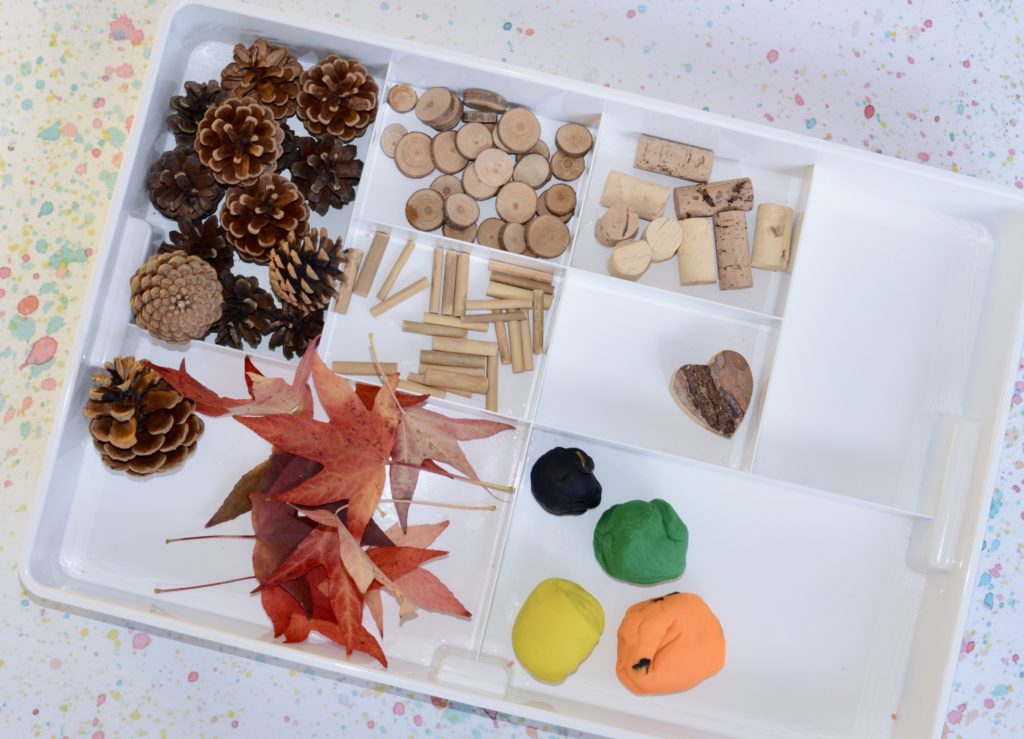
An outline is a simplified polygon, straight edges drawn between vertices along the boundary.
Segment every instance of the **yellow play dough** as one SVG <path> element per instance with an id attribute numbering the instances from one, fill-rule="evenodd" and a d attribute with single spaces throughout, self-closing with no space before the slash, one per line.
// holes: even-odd
<path id="1" fill-rule="evenodd" d="M 536 586 L 520 609 L 512 629 L 512 645 L 518 660 L 538 680 L 553 683 L 563 682 L 588 657 L 597 643 L 604 629 L 604 613 L 600 604 L 594 597 L 575 582 L 558 578 L 552 578 L 543 581 Z"/>

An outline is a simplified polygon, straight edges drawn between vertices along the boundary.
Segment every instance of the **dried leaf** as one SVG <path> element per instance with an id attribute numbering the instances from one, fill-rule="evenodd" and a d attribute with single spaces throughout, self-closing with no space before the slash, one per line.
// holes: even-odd
<path id="1" fill-rule="evenodd" d="M 394 545 L 410 547 L 429 547 L 449 525 L 449 521 L 443 521 L 435 524 L 425 524 L 409 526 L 404 532 L 399 524 L 395 524 L 390 527 L 384 533 Z"/>
<path id="2" fill-rule="evenodd" d="M 356 382 L 355 391 L 357 395 L 367 409 L 372 409 L 377 395 L 382 386 Z M 401 407 L 406 408 L 422 404 L 429 399 L 430 395 L 412 394 L 398 390 L 395 393 Z"/>
<path id="3" fill-rule="evenodd" d="M 276 452 L 240 478 L 216 512 L 205 525 L 208 528 L 233 519 L 251 510 L 250 494 L 255 492 L 266 495 L 287 491 L 303 480 L 317 473 L 321 468 L 321 464 L 284 452 Z"/>
<path id="4" fill-rule="evenodd" d="M 367 609 L 370 613 L 373 620 L 378 629 L 378 633 L 383 637 L 383 606 L 380 589 L 378 588 L 372 588 L 365 593 L 364 599 Z"/>
<path id="5" fill-rule="evenodd" d="M 471 614 L 446 586 L 432 573 L 422 568 L 418 568 L 396 579 L 395 582 L 416 606 L 425 610 L 440 612 L 462 617 L 471 617 Z"/>

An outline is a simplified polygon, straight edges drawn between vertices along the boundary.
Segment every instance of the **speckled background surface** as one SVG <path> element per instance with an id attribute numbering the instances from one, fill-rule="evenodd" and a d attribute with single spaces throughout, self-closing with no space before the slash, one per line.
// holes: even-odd
<path id="1" fill-rule="evenodd" d="M 131 118 L 164 2 L 70 2 L 0 0 L 0 240 L 0 406 L 3 465 L 0 480 L 0 621 L 0 725 L 5 736 L 340 736 L 503 736 L 565 734 L 564 730 L 358 682 L 326 679 L 173 638 L 45 607 L 21 590 L 15 570 L 48 434 Z M 698 107 L 1024 188 L 1024 165 L 1016 156 L 1024 63 L 1020 11 L 1009 1 L 831 3 L 754 0 L 632 3 L 619 0 L 467 3 L 385 0 L 355 3 L 259 2 L 337 21 Z M 1024 553 L 1024 365 L 1009 407 L 1010 425 L 985 543 L 982 571 L 974 596 L 945 729 L 948 736 L 1024 735 L 1024 674 L 1018 657 L 1024 640 L 1024 607 L 1018 603 Z"/>

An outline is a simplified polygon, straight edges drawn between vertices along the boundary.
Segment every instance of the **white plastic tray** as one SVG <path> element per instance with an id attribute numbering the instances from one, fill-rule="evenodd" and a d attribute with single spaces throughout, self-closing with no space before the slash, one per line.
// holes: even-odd
<path id="1" fill-rule="evenodd" d="M 27 588 L 42 597 L 323 670 L 371 679 L 599 733 L 715 737 L 923 737 L 939 733 L 975 569 L 1022 331 L 1024 200 L 1000 187 L 697 111 L 333 25 L 238 5 L 186 2 L 170 10 L 161 26 L 103 239 L 100 257 L 52 438 L 20 574 Z M 250 546 L 228 540 L 166 547 L 165 538 L 197 533 L 233 480 L 268 453 L 262 442 L 239 448 L 234 421 L 211 419 L 196 456 L 180 471 L 142 483 L 108 473 L 91 448 L 81 409 L 93 370 L 115 355 L 132 353 L 166 365 L 187 357 L 190 370 L 222 391 L 241 393 L 241 352 L 198 341 L 183 349 L 156 342 L 130 322 L 127 279 L 173 225 L 150 207 L 143 183 L 147 168 L 171 142 L 164 128 L 167 100 L 187 80 L 216 78 L 235 44 L 262 36 L 291 47 L 306 65 L 332 50 L 356 57 L 370 68 L 385 92 L 392 83 L 492 88 L 536 111 L 551 133 L 560 121 L 579 121 L 595 131 L 596 145 L 578 189 L 571 250 L 549 265 L 557 284 L 544 354 L 533 373 L 515 376 L 503 368 L 499 414 L 486 414 L 480 400 L 435 402 L 447 413 L 505 418 L 516 430 L 471 444 L 469 454 L 482 478 L 516 485 L 517 494 L 494 513 L 413 510 L 416 522 L 452 519 L 438 545 L 452 554 L 432 566 L 475 615 L 470 621 L 425 613 L 401 627 L 388 610 L 383 642 L 390 669 L 316 639 L 293 646 L 277 642 L 249 584 L 154 596 L 153 589 L 248 574 Z M 673 264 L 658 265 L 636 284 L 606 275 L 607 250 L 592 238 L 600 186 L 610 169 L 628 169 L 641 131 L 715 149 L 715 179 L 750 175 L 758 202 L 787 202 L 798 211 L 794 261 L 789 273 L 755 272 L 751 291 L 678 287 Z M 614 677 L 615 630 L 627 606 L 666 589 L 700 593 L 720 617 L 728 640 L 723 672 L 685 694 L 634 697 Z M 515 662 L 510 643 L 511 622 L 533 585 L 549 575 L 573 578 L 597 596 L 606 611 L 607 629 L 593 655 L 562 685 L 539 684 Z M 384 104 L 374 128 L 357 143 L 366 168 L 354 204 L 313 221 L 364 250 L 375 230 L 392 233 L 382 275 L 407 238 L 417 242 L 405 276 L 425 273 L 435 244 L 468 252 L 473 260 L 471 294 L 482 292 L 488 258 L 538 266 L 537 261 L 414 231 L 403 222 L 401 205 L 412 186 L 379 150 L 379 131 L 396 115 Z M 599 511 L 617 501 L 659 496 L 671 501 L 692 531 L 687 571 L 672 587 L 637 588 L 612 581 L 596 565 L 589 542 Z M 749 414 L 732 441 L 707 434 L 676 409 L 666 390 L 671 371 L 727 348 L 741 351 L 752 365 L 756 386 Z M 581 446 L 593 456 L 606 495 L 601 509 L 570 519 L 548 516 L 529 495 L 528 470 L 537 456 L 556 444 Z M 358 297 L 346 316 L 329 313 L 320 352 L 325 359 L 364 359 L 367 332 L 375 332 L 379 353 L 409 371 L 423 342 L 400 332 L 401 319 L 419 317 L 426 300 L 412 300 L 375 321 Z M 435 478 L 421 481 L 420 497 L 479 503 L 475 489 Z M 267 373 L 290 373 L 290 364 L 263 347 L 257 361 Z"/>

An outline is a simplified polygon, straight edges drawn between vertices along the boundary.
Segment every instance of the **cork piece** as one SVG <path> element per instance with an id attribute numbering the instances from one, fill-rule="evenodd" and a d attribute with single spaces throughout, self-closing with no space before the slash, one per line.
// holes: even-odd
<path id="1" fill-rule="evenodd" d="M 514 167 L 513 159 L 507 154 L 498 149 L 492 147 L 481 152 L 474 162 L 475 172 L 480 181 L 487 186 L 498 188 L 508 182 L 511 178 Z"/>
<path id="2" fill-rule="evenodd" d="M 722 290 L 740 289 L 752 287 L 752 277 L 750 265 L 750 256 L 745 212 L 740 211 L 723 211 L 714 215 L 714 227 L 719 279 L 719 285 Z"/>
<path id="3" fill-rule="evenodd" d="M 632 239 L 637 234 L 639 226 L 639 218 L 635 209 L 618 204 L 608 209 L 603 215 L 598 218 L 595 224 L 595 237 L 599 243 L 605 246 L 612 247 L 621 241 Z"/>
<path id="4" fill-rule="evenodd" d="M 723 211 L 750 211 L 753 205 L 753 188 L 749 178 L 735 179 L 675 188 L 674 193 L 674 201 L 678 218 L 703 217 L 711 216 Z"/>
<path id="5" fill-rule="evenodd" d="M 385 300 L 370 308 L 370 312 L 373 317 L 377 317 L 383 313 L 391 309 L 429 287 L 429 280 L 425 277 L 421 277 L 416 281 L 396 292 L 390 296 Z"/>
<path id="6" fill-rule="evenodd" d="M 507 100 L 501 95 L 492 91 L 481 88 L 466 88 L 463 93 L 463 101 L 465 106 L 477 110 L 501 113 L 507 109 L 508 105 Z"/>
<path id="7" fill-rule="evenodd" d="M 342 278 L 334 308 L 335 312 L 341 314 L 347 313 L 350 303 L 359 268 L 363 255 L 363 251 L 355 248 L 351 248 L 347 250 L 347 258 L 348 258 Z"/>
<path id="8" fill-rule="evenodd" d="M 415 191 L 409 198 L 406 205 L 405 212 L 408 223 L 418 230 L 425 231 L 433 231 L 442 225 L 444 218 L 444 199 L 437 191 L 427 188 Z"/>
<path id="9" fill-rule="evenodd" d="M 463 229 L 475 224 L 479 217 L 480 211 L 478 203 L 466 193 L 456 193 L 444 200 L 444 216 L 447 223 L 456 228 Z"/>
<path id="10" fill-rule="evenodd" d="M 441 311 L 441 301 L 444 259 L 444 250 L 439 247 L 435 247 L 433 251 L 432 260 L 432 269 L 430 282 L 429 309 L 430 313 L 439 314 Z"/>
<path id="11" fill-rule="evenodd" d="M 455 135 L 455 144 L 460 154 L 466 159 L 473 160 L 483 151 L 493 147 L 493 139 L 490 131 L 481 123 L 468 123 L 459 128 Z"/>
<path id="12" fill-rule="evenodd" d="M 395 261 L 385 280 L 377 294 L 378 300 L 385 300 L 388 296 L 393 286 L 409 259 L 414 249 L 415 245 L 414 241 L 408 240 L 398 258 Z"/>
<path id="13" fill-rule="evenodd" d="M 454 251 L 446 251 L 445 256 L 444 275 L 442 293 L 442 306 L 440 311 L 442 315 L 453 315 L 455 293 L 457 277 L 457 263 L 458 253 Z"/>
<path id="14" fill-rule="evenodd" d="M 525 227 L 521 224 L 515 223 L 506 223 L 499 233 L 499 242 L 502 248 L 510 253 L 521 254 L 526 251 Z"/>
<path id="15" fill-rule="evenodd" d="M 529 110 L 525 108 L 513 108 L 502 115 L 498 122 L 496 129 L 502 143 L 514 153 L 524 153 L 530 150 L 540 138 L 541 126 L 535 115 Z"/>
<path id="16" fill-rule="evenodd" d="M 476 200 L 481 201 L 486 200 L 492 197 L 496 194 L 498 187 L 485 184 L 480 179 L 477 173 L 476 162 L 472 162 L 463 170 L 461 183 L 464 191 Z"/>
<path id="17" fill-rule="evenodd" d="M 575 210 L 577 202 L 577 196 L 575 190 L 569 185 L 562 183 L 557 183 L 544 192 L 544 202 L 545 206 L 552 215 L 559 216 L 571 215 Z"/>
<path id="18" fill-rule="evenodd" d="M 406 113 L 411 111 L 416 107 L 418 100 L 418 96 L 415 90 L 409 84 L 397 84 L 390 89 L 387 97 L 389 105 L 397 112 L 402 113 Z"/>
<path id="19" fill-rule="evenodd" d="M 652 220 L 661 217 L 664 213 L 667 202 L 672 192 L 668 187 L 613 170 L 608 174 L 600 200 L 600 205 L 607 208 L 617 205 L 622 205 L 633 208 L 641 219 Z"/>
<path id="20" fill-rule="evenodd" d="M 714 160 L 714 151 L 644 134 L 640 134 L 633 166 L 638 169 L 701 183 L 707 183 L 710 178 Z"/>
<path id="21" fill-rule="evenodd" d="M 547 158 L 538 153 L 529 153 L 518 159 L 513 171 L 512 179 L 517 182 L 522 182 L 534 189 L 538 189 L 548 182 L 551 177 L 551 169 Z"/>
<path id="22" fill-rule="evenodd" d="M 440 171 L 446 174 L 454 174 L 463 170 L 468 165 L 468 160 L 460 154 L 456 146 L 456 133 L 450 130 L 441 132 L 434 136 L 432 140 L 431 154 L 435 167 Z"/>
<path id="23" fill-rule="evenodd" d="M 506 222 L 524 224 L 534 217 L 537 207 L 537 196 L 534 189 L 525 183 L 517 182 L 509 182 L 501 187 L 497 195 L 495 206 L 497 214 Z"/>
<path id="24" fill-rule="evenodd" d="M 570 239 L 569 228 L 558 218 L 551 215 L 543 215 L 536 218 L 526 225 L 525 233 L 526 243 L 530 250 L 539 257 L 548 258 L 555 258 L 561 255 L 568 247 Z"/>
<path id="25" fill-rule="evenodd" d="M 682 231 L 677 220 L 662 217 L 652 221 L 645 230 L 643 237 L 652 249 L 652 262 L 661 262 L 670 259 L 676 255 L 682 239 Z"/>
<path id="26" fill-rule="evenodd" d="M 374 235 L 353 289 L 354 294 L 363 297 L 368 296 L 390 237 L 388 233 L 377 231 Z"/>
<path id="27" fill-rule="evenodd" d="M 570 157 L 560 151 L 556 151 L 552 156 L 550 160 L 551 169 L 553 176 L 564 181 L 572 181 L 577 179 L 582 175 L 585 168 L 585 160 L 581 157 Z"/>
<path id="28" fill-rule="evenodd" d="M 681 231 L 681 243 L 678 252 L 679 281 L 681 286 L 716 283 L 718 276 L 715 250 L 713 222 L 711 218 L 692 218 L 678 221 Z"/>
<path id="29" fill-rule="evenodd" d="M 495 248 L 501 248 L 499 236 L 501 230 L 505 223 L 504 221 L 498 218 L 486 218 L 479 225 L 477 235 L 477 242 L 483 245 Z"/>
<path id="30" fill-rule="evenodd" d="M 748 363 L 742 355 L 734 351 L 726 350 L 717 354 L 705 365 L 683 365 L 673 375 L 670 381 L 670 393 L 680 408 L 700 424 L 715 433 L 730 439 L 741 423 L 750 404 L 753 392 L 753 376 Z"/>
<path id="31" fill-rule="evenodd" d="M 496 124 L 499 118 L 499 114 L 491 111 L 463 110 L 462 119 L 464 123 Z"/>
<path id="32" fill-rule="evenodd" d="M 394 156 L 397 168 L 407 177 L 415 179 L 425 177 L 434 171 L 434 162 L 431 154 L 432 142 L 430 137 L 420 131 L 406 133 L 397 143 Z"/>
<path id="33" fill-rule="evenodd" d="M 793 217 L 793 209 L 784 205 L 765 203 L 758 205 L 755 225 L 751 266 L 758 269 L 778 271 L 787 269 L 790 261 Z"/>
<path id="34" fill-rule="evenodd" d="M 445 223 L 442 227 L 443 236 L 468 243 L 472 243 L 477 238 L 478 228 L 475 223 L 465 228 L 457 228 Z"/>
<path id="35" fill-rule="evenodd" d="M 440 193 L 444 199 L 453 194 L 464 192 L 462 181 L 457 176 L 445 174 L 439 176 L 431 183 L 430 188 Z"/>
<path id="36" fill-rule="evenodd" d="M 651 249 L 647 242 L 642 240 L 628 240 L 619 243 L 614 248 L 608 260 L 608 271 L 612 276 L 635 281 L 643 275 L 651 264 Z"/>
<path id="37" fill-rule="evenodd" d="M 400 123 L 392 123 L 385 128 L 382 133 L 380 143 L 382 150 L 387 157 L 394 158 L 399 140 L 408 132 L 404 125 Z"/>
<path id="38" fill-rule="evenodd" d="M 435 87 L 427 90 L 419 99 L 415 107 L 415 112 L 420 121 L 438 131 L 443 131 L 455 128 L 461 119 L 463 108 L 461 100 L 445 87 Z"/>
<path id="39" fill-rule="evenodd" d="M 559 128 L 555 136 L 555 142 L 557 149 L 567 156 L 577 158 L 585 156 L 591 149 L 593 145 L 593 137 L 588 128 L 578 123 L 567 123 Z"/>

